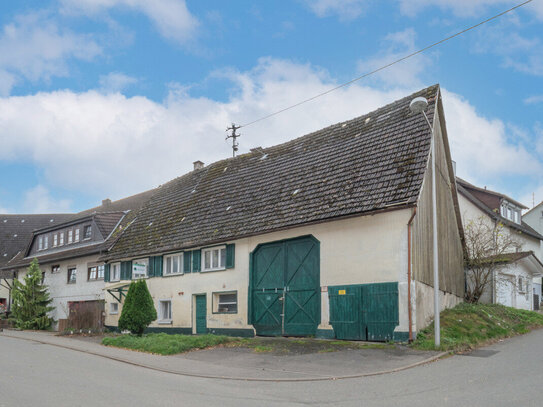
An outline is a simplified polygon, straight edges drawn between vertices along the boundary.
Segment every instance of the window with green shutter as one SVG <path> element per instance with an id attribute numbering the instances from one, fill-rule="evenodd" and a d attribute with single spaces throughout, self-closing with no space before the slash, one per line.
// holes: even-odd
<path id="1" fill-rule="evenodd" d="M 131 280 L 132 278 L 132 262 L 130 261 L 123 261 L 125 262 L 121 262 L 121 280 Z"/>
<path id="2" fill-rule="evenodd" d="M 191 268 L 192 270 L 191 263 L 192 256 L 191 255 L 191 251 L 185 251 L 187 252 L 183 252 L 183 269 L 184 273 L 191 273 Z"/>
<path id="3" fill-rule="evenodd" d="M 227 269 L 234 268 L 235 266 L 235 245 L 233 244 L 227 244 L 226 247 L 226 267 Z"/>
<path id="4" fill-rule="evenodd" d="M 200 272 L 201 268 L 201 251 L 199 250 L 193 250 L 192 253 L 192 272 Z"/>
<path id="5" fill-rule="evenodd" d="M 150 256 L 149 259 L 148 276 L 151 277 L 158 277 L 162 276 L 162 269 L 163 257 L 161 256 Z"/>
<path id="6" fill-rule="evenodd" d="M 104 282 L 109 282 L 110 280 L 110 264 L 105 264 L 104 267 Z"/>

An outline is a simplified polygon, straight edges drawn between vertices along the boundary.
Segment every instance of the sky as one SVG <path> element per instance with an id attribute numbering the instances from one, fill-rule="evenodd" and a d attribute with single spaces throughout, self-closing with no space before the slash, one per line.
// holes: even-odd
<path id="1" fill-rule="evenodd" d="M 232 123 L 244 124 L 341 84 L 518 4 L 516 0 L 345 0 L 239 1 L 209 0 L 33 0 L 0 3 L 0 213 L 74 212 L 97 206 L 104 198 L 118 199 L 156 187 L 191 170 L 196 159 L 208 164 L 232 155 L 224 130 Z M 437 82 L 441 85 L 452 159 L 457 162 L 457 174 L 469 182 L 505 193 L 530 207 L 543 199 L 543 0 L 534 0 L 526 6 L 415 57 L 299 107 L 241 129 L 240 152 L 278 144 L 341 121 L 351 119 Z"/>

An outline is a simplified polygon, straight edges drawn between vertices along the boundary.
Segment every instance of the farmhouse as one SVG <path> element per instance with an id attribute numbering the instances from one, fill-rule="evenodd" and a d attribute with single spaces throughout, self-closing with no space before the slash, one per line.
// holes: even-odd
<path id="1" fill-rule="evenodd" d="M 153 190 L 115 201 L 103 200 L 102 205 L 77 214 L 64 215 L 59 223 L 59 216 L 50 215 L 51 221 L 30 233 L 26 233 L 25 247 L 4 266 L 2 272 L 11 273 L 22 281 L 32 260 L 36 257 L 42 271 L 44 284 L 48 287 L 54 309 L 50 315 L 55 321 L 54 328 L 62 330 L 68 326 L 75 329 L 79 324 L 86 328 L 99 328 L 103 325 L 104 293 L 104 263 L 98 258 L 108 248 L 132 219 L 135 212 L 152 194 Z M 20 230 L 19 224 L 16 230 Z"/>
<path id="2" fill-rule="evenodd" d="M 183 333 L 215 333 L 239 335 L 269 335 L 334 337 L 342 339 L 379 340 L 406 340 L 433 317 L 431 174 L 430 157 L 431 130 L 424 117 L 410 112 L 409 105 L 413 97 L 424 96 L 429 102 L 427 113 L 436 138 L 440 292 L 442 307 L 454 306 L 463 299 L 464 291 L 462 230 L 439 85 L 434 85 L 358 118 L 331 126 L 277 146 L 253 149 L 250 153 L 202 166 L 197 162 L 193 171 L 163 185 L 139 212 L 134 221 L 102 258 L 106 263 L 106 326 L 116 327 L 130 280 L 145 277 L 160 317 L 149 329 Z"/>

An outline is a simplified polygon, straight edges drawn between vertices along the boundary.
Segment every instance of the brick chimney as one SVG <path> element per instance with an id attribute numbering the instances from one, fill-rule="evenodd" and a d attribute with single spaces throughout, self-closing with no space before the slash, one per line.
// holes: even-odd
<path id="1" fill-rule="evenodd" d="M 198 160 L 193 163 L 194 165 L 194 170 L 202 169 L 204 167 L 204 163 L 202 161 Z"/>
<path id="2" fill-rule="evenodd" d="M 111 203 L 111 199 L 107 198 L 103 200 L 102 201 L 102 206 L 109 206 Z"/>

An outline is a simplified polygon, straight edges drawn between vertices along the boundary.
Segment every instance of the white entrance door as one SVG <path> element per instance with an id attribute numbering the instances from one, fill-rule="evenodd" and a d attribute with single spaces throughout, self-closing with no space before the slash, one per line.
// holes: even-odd
<path id="1" fill-rule="evenodd" d="M 499 273 L 496 280 L 497 287 L 496 288 L 496 302 L 503 305 L 511 307 L 516 307 L 516 293 L 515 276 Z"/>

